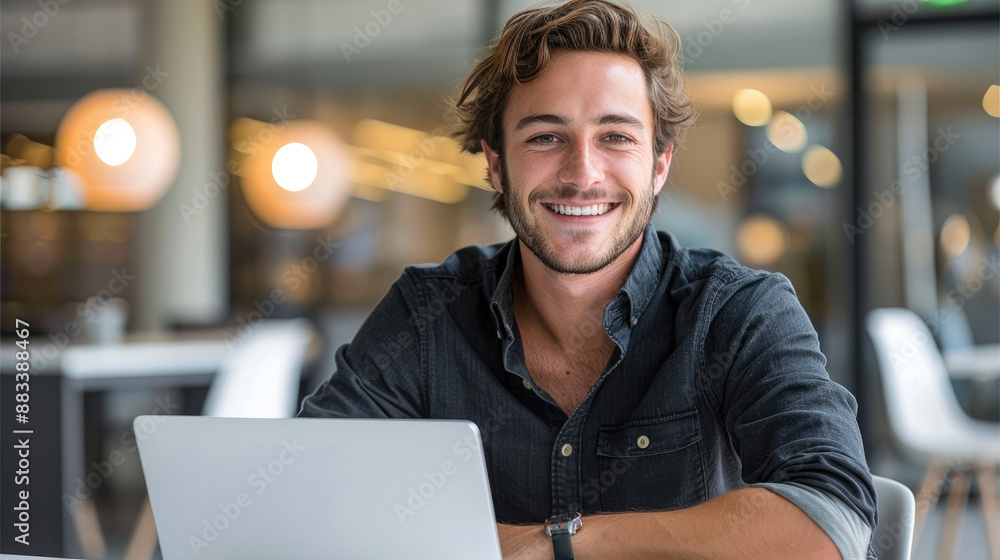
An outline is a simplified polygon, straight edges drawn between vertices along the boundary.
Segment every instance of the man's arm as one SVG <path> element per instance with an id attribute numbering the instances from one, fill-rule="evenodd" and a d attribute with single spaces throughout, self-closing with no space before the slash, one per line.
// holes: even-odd
<path id="1" fill-rule="evenodd" d="M 767 489 L 759 488 L 745 488 L 725 494 L 693 507 L 677 511 L 627 513 L 591 516 L 585 517 L 583 527 L 572 539 L 576 558 L 581 560 L 614 558 L 619 560 L 640 559 L 712 559 L 811 560 L 840 559 L 841 555 L 833 542 L 813 520 L 795 505 Z M 539 560 L 554 558 L 551 541 L 541 525 L 523 526 L 498 525 L 503 557 L 508 560 Z"/>

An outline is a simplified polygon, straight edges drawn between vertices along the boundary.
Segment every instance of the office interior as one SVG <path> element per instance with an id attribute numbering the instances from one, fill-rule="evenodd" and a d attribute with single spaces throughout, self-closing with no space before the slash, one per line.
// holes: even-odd
<path id="1" fill-rule="evenodd" d="M 461 246 L 507 241 L 514 233 L 494 211 L 482 158 L 461 153 L 449 135 L 448 99 L 506 18 L 531 3 L 521 0 L 0 0 L 0 167 L 0 328 L 3 426 L 16 426 L 15 375 L 24 361 L 31 370 L 30 420 L 37 443 L 36 555 L 86 558 L 157 558 L 132 422 L 139 415 L 194 414 L 273 417 L 294 416 L 298 401 L 331 374 L 335 348 L 347 342 L 407 264 L 439 262 Z M 855 394 L 870 468 L 918 492 L 934 459 L 951 468 L 914 548 L 913 558 L 999 558 L 1000 533 L 996 533 L 996 468 L 929 455 L 902 436 L 886 369 L 872 340 L 871 311 L 899 307 L 915 314 L 931 336 L 915 333 L 914 344 L 941 364 L 942 385 L 966 417 L 1000 428 L 1000 9 L 996 0 L 716 0 L 701 2 L 639 0 L 633 3 L 668 18 L 683 40 L 682 62 L 699 119 L 677 151 L 653 223 L 689 247 L 714 247 L 745 265 L 787 275 L 819 335 L 831 377 Z M 4 428 L 2 459 L 7 470 L 15 442 Z M 0 517 L 5 533 L 16 515 L 4 503 Z M 917 403 L 932 409 L 940 391 Z M 18 553 L 6 536 L 0 552 Z M 95 148 L 95 129 L 110 141 Z M 962 519 L 945 515 L 951 501 Z M 111 122 L 128 113 L 135 122 Z"/>

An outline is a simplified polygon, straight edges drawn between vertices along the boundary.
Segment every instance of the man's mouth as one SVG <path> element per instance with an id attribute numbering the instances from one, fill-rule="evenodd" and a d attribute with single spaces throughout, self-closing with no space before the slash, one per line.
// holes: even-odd
<path id="1" fill-rule="evenodd" d="M 610 203 L 605 203 L 586 206 L 575 206 L 559 204 L 541 203 L 547 208 L 553 212 L 558 214 L 570 216 L 597 216 L 605 214 L 615 208 L 618 204 Z"/>

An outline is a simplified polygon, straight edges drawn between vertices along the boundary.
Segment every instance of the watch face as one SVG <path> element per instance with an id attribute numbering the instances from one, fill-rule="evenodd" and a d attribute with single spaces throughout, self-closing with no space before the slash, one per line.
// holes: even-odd
<path id="1" fill-rule="evenodd" d="M 546 531 L 550 536 L 555 533 L 564 532 L 571 534 L 575 534 L 582 526 L 582 519 L 580 514 L 575 512 L 556 515 L 546 520 Z"/>
<path id="2" fill-rule="evenodd" d="M 547 524 L 554 525 L 560 525 L 565 524 L 580 516 L 580 513 L 566 513 L 562 514 L 559 514 L 552 517 L 547 520 Z"/>

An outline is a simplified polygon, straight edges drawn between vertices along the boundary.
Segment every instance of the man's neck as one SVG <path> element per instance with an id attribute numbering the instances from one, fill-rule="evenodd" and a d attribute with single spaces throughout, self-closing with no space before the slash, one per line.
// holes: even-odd
<path id="1" fill-rule="evenodd" d="M 514 295 L 514 309 L 519 322 L 530 321 L 535 331 L 542 333 L 561 348 L 571 350 L 590 346 L 595 339 L 604 337 L 603 324 L 603 315 L 605 307 L 617 294 L 626 281 L 639 257 L 643 240 L 642 235 L 613 262 L 601 270 L 590 274 L 562 274 L 549 269 L 525 246 L 519 242 L 521 259 L 520 274 L 515 274 Z"/>

